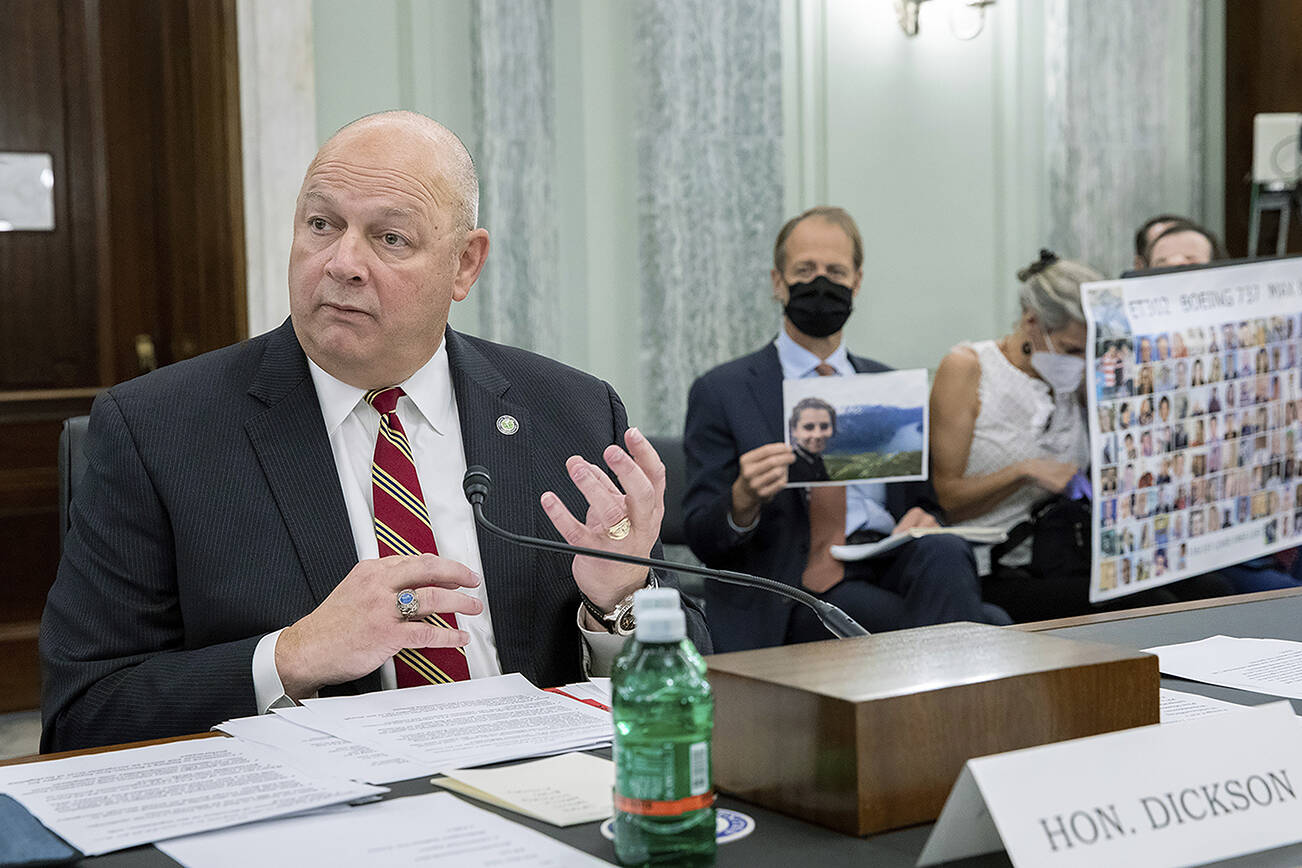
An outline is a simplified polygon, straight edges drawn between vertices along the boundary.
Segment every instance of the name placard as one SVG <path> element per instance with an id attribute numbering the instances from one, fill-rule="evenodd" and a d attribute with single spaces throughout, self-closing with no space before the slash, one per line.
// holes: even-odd
<path id="1" fill-rule="evenodd" d="M 917 864 L 923 866 L 1005 849 L 1015 866 L 1089 866 L 1106 865 L 1187 866 L 1262 851 L 1302 841 L 1302 725 L 1287 702 L 1272 704 L 1169 726 L 1150 726 L 969 760 L 958 778 Z"/>

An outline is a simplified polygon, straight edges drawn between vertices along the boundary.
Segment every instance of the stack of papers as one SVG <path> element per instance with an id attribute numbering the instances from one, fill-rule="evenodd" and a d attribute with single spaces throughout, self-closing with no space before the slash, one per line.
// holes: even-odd
<path id="1" fill-rule="evenodd" d="M 229 720 L 219 725 L 217 729 L 244 741 L 257 743 L 275 751 L 286 760 L 306 768 L 328 768 L 334 773 L 349 779 L 374 784 L 383 784 L 430 775 L 439 771 L 434 766 L 397 755 L 387 753 L 313 729 L 307 719 L 312 712 L 302 707 L 284 709 L 272 714 Z"/>
<path id="2" fill-rule="evenodd" d="M 575 683 L 556 688 L 546 688 L 547 691 L 569 697 L 609 712 L 611 708 L 611 679 L 597 677 L 588 681 Z"/>
<path id="3" fill-rule="evenodd" d="M 608 683 L 566 685 L 560 693 L 538 690 L 519 673 L 493 678 L 335 698 L 308 700 L 304 706 L 226 722 L 217 727 L 235 738 L 207 738 L 0 768 L 0 792 L 8 793 L 51 830 L 88 855 L 377 797 L 389 791 L 375 785 L 469 767 L 606 746 L 613 736 Z M 468 785 L 497 793 L 489 798 L 560 825 L 599 819 L 609 814 L 612 776 L 605 761 L 583 756 L 509 775 L 473 776 Z M 344 850 L 357 858 L 314 860 L 332 864 L 387 864 L 388 850 L 373 859 L 373 851 Z M 421 828 L 426 838 L 456 838 L 454 827 L 439 824 L 440 833 Z M 577 864 L 566 856 L 530 864 Z M 370 845 L 384 850 L 384 842 L 369 838 Z"/>
<path id="4" fill-rule="evenodd" d="M 49 829 L 89 856 L 177 836 L 270 818 L 378 795 L 388 791 L 313 772 L 285 763 L 265 748 L 233 739 L 205 738 L 0 768 L 0 789 L 19 801 Z"/>
<path id="5" fill-rule="evenodd" d="M 354 780 L 380 784 L 426 776 L 454 769 L 607 746 L 613 733 L 609 708 L 609 680 L 569 685 L 554 692 L 539 690 L 518 673 L 497 677 L 343 697 L 307 700 L 303 707 L 276 709 L 275 714 L 227 721 L 217 728 L 240 738 L 263 744 L 308 767 L 325 768 Z"/>
<path id="6" fill-rule="evenodd" d="M 345 697 L 307 700 L 304 704 L 309 713 L 294 718 L 299 724 L 372 749 L 386 755 L 399 757 L 441 771 L 609 745 L 614 731 L 610 713 L 573 699 L 537 689 L 518 674 Z"/>

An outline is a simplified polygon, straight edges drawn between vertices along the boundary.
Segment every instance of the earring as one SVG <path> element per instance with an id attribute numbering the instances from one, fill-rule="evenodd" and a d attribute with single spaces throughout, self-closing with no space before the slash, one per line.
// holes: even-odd
<path id="1" fill-rule="evenodd" d="M 1021 350 L 1024 355 L 1029 356 L 1032 354 L 1032 345 L 1028 340 L 1023 342 L 1021 346 Z"/>

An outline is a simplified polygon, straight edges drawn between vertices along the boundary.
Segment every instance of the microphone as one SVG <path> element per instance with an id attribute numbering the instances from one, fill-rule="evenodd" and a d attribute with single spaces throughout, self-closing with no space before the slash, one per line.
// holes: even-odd
<path id="1" fill-rule="evenodd" d="M 811 608 L 824 626 L 837 638 L 869 635 L 868 631 L 841 609 L 804 591 L 771 579 L 730 571 L 713 569 L 657 559 L 615 553 L 571 545 L 567 543 L 517 534 L 494 525 L 483 513 L 484 502 L 491 490 L 492 480 L 485 467 L 475 465 L 468 467 L 463 479 L 463 490 L 479 525 L 495 536 L 520 545 L 550 551 L 589 556 L 595 558 L 689 573 L 736 585 L 755 588 L 784 596 Z"/>

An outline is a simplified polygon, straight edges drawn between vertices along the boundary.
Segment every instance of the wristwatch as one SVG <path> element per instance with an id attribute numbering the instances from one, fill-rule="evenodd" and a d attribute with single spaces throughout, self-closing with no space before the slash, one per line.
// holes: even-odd
<path id="1" fill-rule="evenodd" d="M 580 591 L 581 604 L 610 635 L 627 636 L 634 634 L 636 622 L 633 605 L 635 592 L 628 595 L 619 601 L 610 612 L 605 612 Z M 644 589 L 658 587 L 658 580 L 654 572 L 650 572 Z"/>

